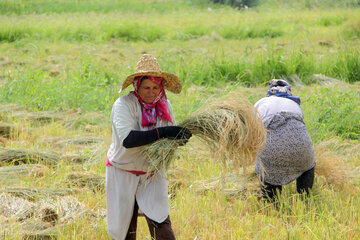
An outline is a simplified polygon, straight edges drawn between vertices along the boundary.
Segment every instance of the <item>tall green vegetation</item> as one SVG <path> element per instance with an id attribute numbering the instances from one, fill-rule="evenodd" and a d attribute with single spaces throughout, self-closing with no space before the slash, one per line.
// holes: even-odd
<path id="1" fill-rule="evenodd" d="M 202 57 L 194 55 L 184 56 L 183 61 L 178 61 L 178 54 L 170 55 L 163 61 L 170 61 L 163 67 L 168 71 L 173 72 L 181 78 L 185 86 L 195 85 L 209 87 L 220 87 L 226 84 L 247 86 L 245 87 L 265 86 L 269 79 L 276 78 L 282 78 L 291 82 L 309 84 L 319 81 L 312 75 L 322 74 L 351 83 L 359 81 L 360 67 L 359 51 L 355 49 L 344 50 L 337 54 L 329 55 L 327 59 L 320 58 L 313 53 L 279 51 L 268 49 L 267 52 L 263 52 L 250 57 L 243 53 L 233 57 L 220 55 Z M 61 70 L 61 66 L 54 64 L 52 70 L 45 67 L 39 69 L 21 68 L 16 69 L 8 76 L 1 89 L 0 102 L 15 102 L 22 104 L 29 105 L 42 110 L 58 108 L 81 108 L 85 110 L 104 110 L 108 111 L 119 87 L 122 78 L 131 73 L 135 64 L 128 61 L 114 69 L 109 66 L 105 66 L 95 57 L 88 55 L 81 60 L 71 63 L 76 65 Z"/>
<path id="2" fill-rule="evenodd" d="M 84 12 L 82 13 L 97 12 L 101 13 L 118 12 L 137 12 L 141 13 L 152 12 L 160 13 L 190 9 L 198 7 L 202 8 L 206 6 L 205 0 L 197 0 L 193 1 L 185 0 L 176 1 L 142 0 L 133 1 L 131 0 L 105 0 L 101 1 L 83 0 L 71 1 L 73 0 L 56 0 L 52 1 L 42 0 L 30 0 L 32 1 L 22 0 L 17 1 L 9 0 L 4 0 L 0 2 L 0 14 L 5 14 L 9 15 L 14 14 L 20 15 L 27 14 L 60 13 L 58 14 L 69 13 L 77 13 Z"/>
<path id="3" fill-rule="evenodd" d="M 62 13 L 81 13 L 98 12 L 102 13 L 117 12 L 136 12 L 143 13 L 150 12 L 163 13 L 177 11 L 191 10 L 195 8 L 206 9 L 209 7 L 218 9 L 220 4 L 228 5 L 233 7 L 240 8 L 246 7 L 267 8 L 276 9 L 276 8 L 299 9 L 309 9 L 320 8 L 324 9 L 350 7 L 358 7 L 360 4 L 359 0 L 344 0 L 340 1 L 334 0 L 302 0 L 298 1 L 276 0 L 190 0 L 179 0 L 175 1 L 157 0 L 139 0 L 135 1 L 127 0 L 106 0 L 102 1 L 80 0 L 76 1 L 66 0 L 57 0 L 53 1 L 39 0 L 31 0 L 33 1 L 21 0 L 16 1 L 10 0 L 4 0 L 0 2 L 0 14 L 4 14 L 8 15 L 15 14 L 20 15 L 25 14 Z"/>
<path id="4" fill-rule="evenodd" d="M 345 0 L 341 1 L 333 0 L 301 0 L 297 1 L 277 0 L 262 0 L 262 4 L 264 7 L 268 7 L 272 8 L 274 7 L 278 8 L 299 9 L 297 10 L 304 9 L 321 9 L 340 8 L 347 7 L 345 8 L 359 7 L 360 5 L 360 1 L 358 0 Z"/>
<path id="5" fill-rule="evenodd" d="M 359 9 L 328 10 L 319 15 L 316 11 L 295 12 L 291 11 L 280 14 L 271 14 L 265 10 L 259 12 L 255 11 L 240 12 L 233 9 L 213 10 L 209 11 L 195 8 L 182 13 L 178 12 L 155 13 L 149 14 L 137 12 L 118 13 L 114 12 L 106 14 L 97 12 L 89 13 L 72 13 L 41 15 L 24 15 L 20 18 L 15 15 L 0 15 L 0 42 L 13 42 L 21 40 L 45 40 L 54 42 L 58 41 L 105 42 L 115 39 L 131 42 L 143 41 L 147 42 L 162 41 L 187 41 L 206 36 L 215 37 L 219 40 L 224 39 L 232 40 L 263 39 L 295 39 L 307 37 L 329 37 L 338 39 L 355 40 L 359 38 Z"/>
<path id="6" fill-rule="evenodd" d="M 225 84 L 228 88 L 265 86 L 270 78 L 283 78 L 295 84 L 317 84 L 323 82 L 314 76 L 321 75 L 348 83 L 357 83 L 360 79 L 360 57 L 359 38 L 360 8 L 347 8 L 356 5 L 354 1 L 343 1 L 336 6 L 336 1 L 321 1 L 311 2 L 317 9 L 309 8 L 300 12 L 299 7 L 308 1 L 289 2 L 285 1 L 259 1 L 256 10 L 251 9 L 243 11 L 202 0 L 196 1 L 116 1 L 108 0 L 100 2 L 92 1 L 4 1 L 0 2 L 2 14 L 0 18 L 0 102 L 5 103 L 11 102 L 26 105 L 35 110 L 44 110 L 78 108 L 88 111 L 94 110 L 109 113 L 113 102 L 118 96 L 117 92 L 123 78 L 132 72 L 139 56 L 145 52 L 155 55 L 164 70 L 177 74 L 182 80 L 185 90 L 195 85 L 209 89 L 222 88 Z M 340 127 L 332 127 L 326 130 L 332 132 L 336 128 L 336 134 L 350 138 L 357 138 L 356 118 L 352 128 L 355 134 L 348 133 Z M 341 110 L 342 114 L 353 115 L 353 110 Z M 280 10 L 289 7 L 288 11 Z M 185 109 L 184 114 L 191 111 Z M 325 118 L 319 116 L 318 121 Z"/>
<path id="7" fill-rule="evenodd" d="M 291 1 L 283 0 L 208 0 L 211 2 L 218 4 L 230 5 L 230 6 L 238 8 L 244 8 L 255 7 L 259 6 L 269 8 L 274 8 L 278 7 L 281 8 L 286 7 L 284 8 L 301 9 L 325 8 L 353 7 L 357 7 L 360 5 L 360 1 L 356 0 L 347 0 L 343 1 L 329 0 L 316 0 L 318 1 L 310 0 Z"/>

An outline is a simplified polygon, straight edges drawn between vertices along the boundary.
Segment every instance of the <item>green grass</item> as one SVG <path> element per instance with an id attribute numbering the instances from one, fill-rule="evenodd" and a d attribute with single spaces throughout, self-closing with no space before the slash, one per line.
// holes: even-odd
<path id="1" fill-rule="evenodd" d="M 65 13 L 98 12 L 102 13 L 117 12 L 137 12 L 141 13 L 154 12 L 158 13 L 175 12 L 186 10 L 191 10 L 195 8 L 203 9 L 212 8 L 216 9 L 225 7 L 219 4 L 215 4 L 211 3 L 220 1 L 200 0 L 179 0 L 175 1 L 159 0 L 139 0 L 135 1 L 127 0 L 106 0 L 102 1 L 80 0 L 75 1 L 67 0 L 45 1 L 47 0 L 34 0 L 30 1 L 22 0 L 17 1 L 7 0 L 0 1 L 0 14 L 5 14 L 9 15 L 14 14 L 20 15 L 27 14 L 32 14 L 55 13 L 61 14 Z M 315 1 L 303 0 L 294 2 L 281 0 L 246 0 L 248 1 L 243 1 L 247 6 L 262 9 L 275 9 L 282 8 L 303 10 L 304 9 L 320 9 L 341 8 L 358 7 L 360 4 L 358 0 L 345 0 L 341 1 L 331 0 L 321 0 Z M 223 2 L 237 2 L 224 0 Z M 239 6 L 238 4 L 234 4 L 235 7 Z"/>
<path id="2" fill-rule="evenodd" d="M 39 0 L 26 1 L 26 0 L 15 1 L 9 0 L 5 0 L 0 2 L 0 14 L 18 14 L 16 15 L 28 14 L 59 13 L 60 14 L 64 13 L 99 12 L 103 13 L 116 12 L 141 12 L 139 13 L 153 12 L 160 13 L 177 11 L 185 9 L 200 8 L 204 8 L 207 4 L 207 2 L 203 0 L 187 1 L 188 0 L 183 1 L 141 0 L 137 1 L 125 0 L 106 0 L 102 1 L 80 0 L 75 1 L 67 0 L 57 0 L 53 1 Z"/>
<path id="3" fill-rule="evenodd" d="M 347 0 L 343 1 L 329 0 L 320 0 L 316 1 L 306 0 L 295 1 L 277 0 L 264 0 L 262 1 L 261 2 L 261 8 L 280 9 L 278 8 L 287 9 L 295 9 L 299 10 L 310 9 L 326 9 L 333 8 L 354 7 L 358 7 L 360 4 L 359 0 Z"/>
<path id="4" fill-rule="evenodd" d="M 305 114 L 308 116 L 309 121 L 308 125 L 309 131 L 312 136 L 313 141 L 318 142 L 324 141 L 335 135 L 345 138 L 360 140 L 360 117 L 358 113 L 360 110 L 359 104 L 352 104 L 359 100 L 359 86 L 352 89 L 351 85 L 343 85 L 339 84 L 331 88 L 315 86 L 313 91 L 304 93 Z"/>
<path id="5" fill-rule="evenodd" d="M 113 12 L 107 13 L 98 12 L 84 13 L 68 13 L 59 14 L 55 13 L 43 14 L 15 15 L 0 15 L 0 41 L 11 42 L 23 39 L 55 41 L 96 42 L 106 42 L 112 39 L 119 39 L 123 41 L 140 41 L 151 42 L 159 40 L 187 40 L 196 39 L 200 37 L 217 35 L 225 39 L 262 39 L 298 37 L 304 34 L 308 37 L 329 34 L 337 38 L 341 34 L 349 38 L 357 38 L 358 34 L 359 12 L 358 8 L 353 9 L 323 10 L 321 16 L 315 11 L 308 10 L 302 11 L 291 10 L 284 12 L 275 9 L 274 14 L 269 12 L 250 10 L 245 12 L 232 9 L 210 10 L 199 8 L 185 9 L 181 11 L 148 14 L 130 10 L 124 13 Z"/>
<path id="6" fill-rule="evenodd" d="M 225 84 L 248 86 L 265 86 L 270 78 L 283 78 L 291 81 L 296 76 L 305 84 L 317 83 L 312 76 L 319 73 L 351 83 L 358 81 L 360 72 L 359 50 L 345 50 L 341 53 L 329 55 L 327 59 L 321 58 L 311 53 L 270 49 L 252 55 L 242 52 L 238 56 L 229 56 L 224 53 L 202 56 L 198 53 L 185 53 L 179 62 L 176 52 L 161 60 L 165 63 L 163 68 L 178 75 L 185 86 L 195 85 L 209 87 L 219 87 Z M 110 112 L 112 103 L 116 98 L 121 83 L 120 79 L 133 72 L 133 66 L 129 68 L 131 62 L 124 62 L 119 66 L 112 68 L 115 62 L 108 64 L 92 54 L 85 54 L 73 62 L 65 62 L 45 65 L 32 68 L 34 63 L 27 63 L 12 70 L 2 72 L 7 79 L 2 87 L 1 102 L 13 102 L 29 106 L 35 109 L 44 110 L 56 109 L 79 108 L 87 111 L 92 110 Z M 116 58 L 119 52 L 115 52 L 110 58 Z"/>

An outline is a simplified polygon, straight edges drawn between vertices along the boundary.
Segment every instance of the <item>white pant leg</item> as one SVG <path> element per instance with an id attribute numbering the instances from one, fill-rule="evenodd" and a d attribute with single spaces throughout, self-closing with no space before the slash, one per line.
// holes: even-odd
<path id="1" fill-rule="evenodd" d="M 158 172 L 146 182 L 146 176 L 141 176 L 139 185 L 138 189 L 136 193 L 136 199 L 140 210 L 149 218 L 156 222 L 161 223 L 169 216 L 169 209 L 168 188 L 168 184 L 166 178 L 166 174 L 163 172 Z"/>
<path id="2" fill-rule="evenodd" d="M 108 233 L 112 238 L 117 240 L 121 240 L 125 239 L 130 223 L 133 213 L 134 206 L 135 202 L 135 195 L 139 181 L 140 177 L 124 171 L 112 166 L 106 168 L 106 190 L 107 212 L 107 221 Z"/>

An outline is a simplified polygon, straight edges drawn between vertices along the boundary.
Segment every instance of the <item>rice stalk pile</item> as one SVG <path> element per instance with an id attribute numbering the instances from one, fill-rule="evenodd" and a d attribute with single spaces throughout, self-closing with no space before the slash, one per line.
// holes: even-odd
<path id="1" fill-rule="evenodd" d="M 21 149 L 13 149 L 0 147 L 0 165 L 4 165 L 11 164 L 18 165 L 24 163 L 35 163 L 35 164 L 39 163 L 43 163 L 46 165 L 56 165 L 60 157 L 56 155 L 51 153 L 34 151 L 33 150 Z"/>
<path id="2" fill-rule="evenodd" d="M 54 199 L 48 198 L 44 198 L 39 201 L 33 202 L 20 197 L 5 193 L 0 193 L 0 218 L 6 221 L 13 217 L 18 222 L 23 222 L 28 219 L 33 221 L 38 219 L 43 222 L 50 223 L 47 227 L 53 226 L 59 223 L 69 223 L 86 216 L 93 217 L 101 217 L 101 215 L 89 209 L 75 198 L 71 196 L 58 197 Z"/>
<path id="3" fill-rule="evenodd" d="M 258 194 L 259 190 L 260 190 L 257 177 L 253 175 L 255 174 L 250 175 L 230 173 L 213 178 L 197 181 L 192 184 L 191 189 L 197 193 L 203 194 L 209 191 L 221 190 L 225 196 L 230 197 L 237 197 L 241 195 L 245 195 L 250 192 L 255 193 L 253 194 Z"/>
<path id="4" fill-rule="evenodd" d="M 13 112 L 11 116 L 12 118 L 30 121 L 30 122 L 43 123 L 49 123 L 54 121 L 58 121 L 62 120 L 62 113 L 60 112 L 55 112 L 51 111 L 45 112 L 47 111 L 40 112 L 20 111 L 18 112 Z"/>
<path id="5" fill-rule="evenodd" d="M 30 179 L 33 177 L 40 177 L 45 175 L 45 174 L 50 172 L 50 168 L 44 165 L 38 164 L 27 164 L 23 165 L 13 166 L 4 167 L 0 167 L 0 180 L 2 183 L 6 183 L 7 185 L 12 184 L 18 183 L 20 178 L 21 179 Z"/>
<path id="6" fill-rule="evenodd" d="M 51 188 L 38 188 L 18 187 L 7 187 L 3 189 L 0 189 L 0 193 L 4 193 L 9 194 L 15 197 L 19 197 L 31 201 L 36 201 L 40 199 L 43 199 L 52 198 L 65 196 L 77 193 L 78 189 L 55 188 L 49 189 Z"/>
<path id="7" fill-rule="evenodd" d="M 7 123 L 1 122 L 0 123 L 0 136 L 2 136 L 8 138 L 10 137 L 12 129 L 16 128 L 14 127 L 16 126 Z"/>
<path id="8" fill-rule="evenodd" d="M 84 218 L 86 216 L 94 217 L 98 217 L 96 213 L 89 209 L 82 203 L 80 202 L 75 198 L 71 196 L 65 196 L 55 200 L 47 199 L 39 202 L 40 207 L 41 205 L 41 209 L 47 209 L 51 210 L 57 214 L 57 221 L 60 223 L 67 223 L 75 221 L 75 220 Z"/>
<path id="9" fill-rule="evenodd" d="M 0 114 L 3 113 L 9 113 L 18 111 L 22 111 L 25 110 L 25 107 L 20 105 L 14 104 L 6 104 L 4 105 L 0 105 Z"/>
<path id="10" fill-rule="evenodd" d="M 179 126 L 186 127 L 197 137 L 208 146 L 210 151 L 214 153 L 216 157 L 224 163 L 228 160 L 232 161 L 235 168 L 241 166 L 245 167 L 254 162 L 257 152 L 264 148 L 266 140 L 266 131 L 261 120 L 252 104 L 238 94 L 231 94 L 231 98 L 221 99 L 214 102 L 199 110 L 180 123 Z M 148 172 L 158 171 L 161 169 L 167 169 L 174 158 L 178 146 L 181 145 L 181 141 L 177 140 L 162 139 L 151 144 L 145 147 L 143 153 L 149 158 L 149 167 Z"/>
<path id="11" fill-rule="evenodd" d="M 43 139 L 43 142 L 50 142 L 54 144 L 56 146 L 62 147 L 66 147 L 68 145 L 88 145 L 96 143 L 99 143 L 104 141 L 104 138 L 95 137 L 87 136 L 89 137 L 86 136 L 82 137 L 75 137 L 67 138 L 59 137 L 55 137 L 48 139 Z"/>
<path id="12" fill-rule="evenodd" d="M 328 150 L 326 144 L 321 144 L 316 146 L 314 151 L 316 164 L 315 170 L 315 174 L 318 175 L 323 176 L 328 184 L 335 186 L 342 189 L 349 183 L 349 178 L 351 175 L 349 169 L 347 168 L 343 157 Z"/>
<path id="13" fill-rule="evenodd" d="M 83 188 L 87 187 L 94 190 L 103 190 L 105 185 L 105 178 L 102 176 L 98 176 L 96 173 L 92 172 L 86 172 L 81 171 L 77 172 L 73 172 L 69 173 L 66 177 L 65 184 L 69 185 L 71 187 L 75 186 L 78 187 Z"/>
<path id="14" fill-rule="evenodd" d="M 17 222 L 18 221 L 23 221 L 28 218 L 32 217 L 35 214 L 33 214 L 36 209 L 36 204 L 18 197 L 14 197 L 9 194 L 5 193 L 0 193 L 0 216 L 4 217 L 5 218 L 15 217 Z"/>

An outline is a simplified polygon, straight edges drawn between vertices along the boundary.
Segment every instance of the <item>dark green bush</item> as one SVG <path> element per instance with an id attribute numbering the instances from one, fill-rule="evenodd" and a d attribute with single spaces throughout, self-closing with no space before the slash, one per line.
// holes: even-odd
<path id="1" fill-rule="evenodd" d="M 247 7 L 252 7 L 257 5 L 258 4 L 258 0 L 211 0 L 212 2 L 222 4 L 229 5 L 234 7 L 243 8 L 246 6 Z"/>

